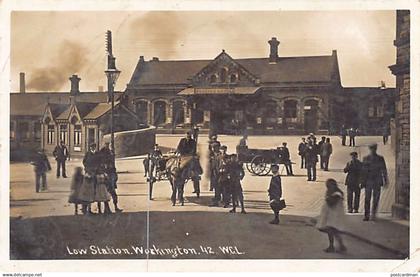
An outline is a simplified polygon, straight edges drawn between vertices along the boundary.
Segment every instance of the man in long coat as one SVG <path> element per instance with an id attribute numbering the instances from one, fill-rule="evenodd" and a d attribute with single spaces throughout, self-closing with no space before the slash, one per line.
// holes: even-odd
<path id="1" fill-rule="evenodd" d="M 377 154 L 377 144 L 373 144 L 368 147 L 370 151 L 369 155 L 363 158 L 362 179 L 361 185 L 365 190 L 365 214 L 364 221 L 369 221 L 371 214 L 372 216 L 371 220 L 375 220 L 381 192 L 381 187 L 386 187 L 389 183 L 386 165 L 385 161 L 383 157 Z M 373 200 L 372 207 L 372 211 L 371 208 L 371 200 Z"/>
<path id="2" fill-rule="evenodd" d="M 349 213 L 358 213 L 359 208 L 360 196 L 361 189 L 360 188 L 361 177 L 362 167 L 362 161 L 358 160 L 358 156 L 357 152 L 350 153 L 352 159 L 346 165 L 344 169 L 344 173 L 348 173 L 345 180 L 345 184 L 347 187 L 347 207 Z"/>
<path id="3" fill-rule="evenodd" d="M 60 176 L 60 170 L 61 168 L 61 173 L 63 178 L 67 178 L 66 173 L 66 167 L 65 163 L 66 161 L 69 157 L 69 152 L 64 142 L 65 141 L 60 141 L 60 144 L 56 146 L 53 152 L 53 156 L 54 156 L 57 162 L 57 178 L 61 177 Z"/>

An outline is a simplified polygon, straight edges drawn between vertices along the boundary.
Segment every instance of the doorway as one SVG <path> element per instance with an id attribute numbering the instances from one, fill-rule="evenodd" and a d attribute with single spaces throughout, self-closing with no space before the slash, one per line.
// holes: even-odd
<path id="1" fill-rule="evenodd" d="M 318 116 L 319 102 L 316 100 L 312 99 L 310 100 L 306 100 L 304 103 L 304 128 L 306 133 L 315 133 L 318 129 Z"/>

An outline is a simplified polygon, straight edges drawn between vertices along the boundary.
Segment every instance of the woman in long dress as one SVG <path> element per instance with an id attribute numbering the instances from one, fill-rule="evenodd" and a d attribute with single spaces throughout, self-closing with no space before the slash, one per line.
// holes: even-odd
<path id="1" fill-rule="evenodd" d="M 325 201 L 316 227 L 322 232 L 328 233 L 329 243 L 329 247 L 324 250 L 326 252 L 335 252 L 334 243 L 334 239 L 338 240 L 339 246 L 338 252 L 344 252 L 347 250 L 343 242 L 342 238 L 340 234 L 340 230 L 342 230 L 344 215 L 344 207 L 343 202 L 344 198 L 344 194 L 338 187 L 337 182 L 333 179 L 328 179 L 326 182 L 327 191 L 326 192 Z"/>

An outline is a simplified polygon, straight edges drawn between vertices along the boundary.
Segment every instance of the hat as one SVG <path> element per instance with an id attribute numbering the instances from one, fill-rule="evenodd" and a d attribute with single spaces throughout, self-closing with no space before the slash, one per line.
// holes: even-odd
<path id="1" fill-rule="evenodd" d="M 351 152 L 350 155 L 353 156 L 357 156 L 359 154 L 356 152 Z"/>
<path id="2" fill-rule="evenodd" d="M 372 143 L 374 144 L 370 144 L 369 147 L 368 145 L 369 149 L 377 149 L 377 143 Z"/>
<path id="3" fill-rule="evenodd" d="M 282 145 L 287 145 L 287 142 L 283 142 Z"/>
<path id="4" fill-rule="evenodd" d="M 158 146 L 157 142 L 154 146 Z"/>
<path id="5" fill-rule="evenodd" d="M 279 169 L 279 166 L 276 164 L 272 164 L 271 167 L 273 169 Z"/>

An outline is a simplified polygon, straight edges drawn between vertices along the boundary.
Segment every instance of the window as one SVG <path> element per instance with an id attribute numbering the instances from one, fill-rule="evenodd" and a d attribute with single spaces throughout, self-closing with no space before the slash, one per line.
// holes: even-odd
<path id="1" fill-rule="evenodd" d="M 68 132 L 67 125 L 63 125 L 65 124 L 61 125 L 60 126 L 60 141 L 63 141 L 66 145 L 67 143 L 67 136 Z"/>
<path id="2" fill-rule="evenodd" d="M 166 102 L 162 101 L 156 101 L 154 104 L 154 125 L 156 126 L 160 125 L 165 124 L 166 120 Z"/>
<path id="3" fill-rule="evenodd" d="M 18 133 L 22 140 L 28 140 L 30 138 L 29 123 L 27 122 L 22 122 L 18 123 Z"/>
<path id="4" fill-rule="evenodd" d="M 41 123 L 39 122 L 35 122 L 34 125 L 34 131 L 35 137 L 35 141 L 40 141 L 41 139 Z"/>
<path id="5" fill-rule="evenodd" d="M 230 83 L 236 83 L 237 79 L 237 78 L 235 74 L 232 74 L 230 77 Z"/>
<path id="6" fill-rule="evenodd" d="M 376 116 L 379 117 L 383 117 L 384 115 L 384 110 L 383 106 L 377 106 L 376 109 Z"/>
<path id="7" fill-rule="evenodd" d="M 284 103 L 284 116 L 286 119 L 293 118 L 297 118 L 297 101 L 295 100 L 286 100 Z"/>
<path id="8" fill-rule="evenodd" d="M 174 125 L 176 125 L 183 124 L 184 122 L 185 115 L 184 114 L 184 103 L 181 101 L 175 101 L 173 104 L 173 121 Z"/>
<path id="9" fill-rule="evenodd" d="M 136 103 L 136 112 L 139 120 L 141 124 L 147 124 L 148 122 L 147 118 L 148 116 L 148 103 L 145 101 L 140 101 Z"/>
<path id="10" fill-rule="evenodd" d="M 79 146 L 81 145 L 82 131 L 82 126 L 80 125 L 75 125 L 74 128 L 74 146 Z"/>
<path id="11" fill-rule="evenodd" d="M 213 75 L 211 75 L 210 79 L 210 83 L 216 83 L 217 81 L 217 77 L 214 73 Z"/>
<path id="12" fill-rule="evenodd" d="M 227 70 L 224 68 L 223 67 L 220 71 L 220 81 L 221 83 L 225 83 L 226 81 L 227 74 Z"/>
<path id="13" fill-rule="evenodd" d="M 15 122 L 11 121 L 13 122 L 10 122 L 10 139 L 15 139 Z"/>
<path id="14" fill-rule="evenodd" d="M 55 126 L 53 125 L 48 125 L 47 134 L 47 144 L 54 144 L 55 130 Z"/>
<path id="15" fill-rule="evenodd" d="M 265 125 L 270 126 L 276 125 L 278 121 L 278 106 L 276 102 L 274 101 L 268 101 L 270 102 L 266 102 L 263 108 L 263 117 Z"/>

